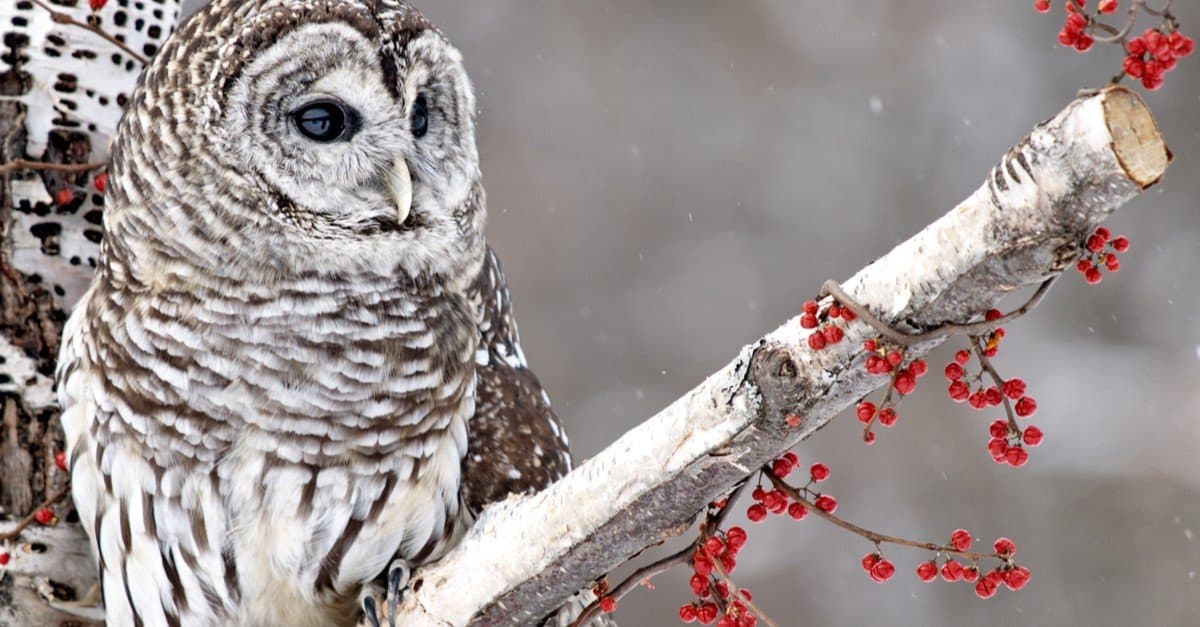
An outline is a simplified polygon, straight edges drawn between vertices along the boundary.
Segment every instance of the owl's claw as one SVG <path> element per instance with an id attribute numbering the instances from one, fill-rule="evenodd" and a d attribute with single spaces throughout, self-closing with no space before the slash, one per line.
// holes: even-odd
<path id="1" fill-rule="evenodd" d="M 377 613 L 375 599 L 370 595 L 365 595 L 362 600 L 362 608 L 366 622 L 369 627 L 381 627 Z"/>
<path id="2" fill-rule="evenodd" d="M 388 583 L 386 596 L 388 604 L 388 615 L 389 627 L 396 627 L 395 620 L 398 605 L 402 597 L 403 591 L 407 586 L 411 571 L 407 562 L 403 560 L 394 560 L 389 567 L 388 576 Z"/>

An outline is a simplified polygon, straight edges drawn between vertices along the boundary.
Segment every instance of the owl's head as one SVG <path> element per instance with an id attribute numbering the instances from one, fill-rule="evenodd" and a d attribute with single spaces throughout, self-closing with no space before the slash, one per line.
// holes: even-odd
<path id="1" fill-rule="evenodd" d="M 110 172 L 111 206 L 105 222 L 113 240 L 156 239 L 145 247 L 209 261 L 218 272 L 281 275 L 335 272 L 401 273 L 413 277 L 452 279 L 481 256 L 485 215 L 474 133 L 475 98 L 459 52 L 413 8 L 397 0 L 217 0 L 192 16 L 152 62 L 118 131 Z"/>

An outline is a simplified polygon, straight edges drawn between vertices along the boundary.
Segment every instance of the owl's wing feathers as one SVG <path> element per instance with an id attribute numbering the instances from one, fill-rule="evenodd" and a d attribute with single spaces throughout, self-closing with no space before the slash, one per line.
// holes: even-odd
<path id="1" fill-rule="evenodd" d="M 571 470 L 571 460 L 565 430 L 550 406 L 549 398 L 536 377 L 527 365 L 521 347 L 504 274 L 495 253 L 489 248 L 481 271 L 472 287 L 471 294 L 481 314 L 479 326 L 480 340 L 476 355 L 476 411 L 470 422 L 468 453 L 463 462 L 463 500 L 476 514 L 487 504 L 504 498 L 511 493 L 532 493 L 544 488 Z"/>

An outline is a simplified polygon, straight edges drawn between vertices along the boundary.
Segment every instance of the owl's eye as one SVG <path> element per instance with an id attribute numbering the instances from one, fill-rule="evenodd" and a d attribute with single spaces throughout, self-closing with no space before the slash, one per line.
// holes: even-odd
<path id="1" fill-rule="evenodd" d="M 420 138 L 426 135 L 428 131 L 428 113 L 426 97 L 422 94 L 415 99 L 411 116 L 411 128 L 415 138 Z"/>
<path id="2" fill-rule="evenodd" d="M 315 141 L 325 143 L 349 138 L 357 128 L 358 114 L 354 109 L 332 100 L 319 100 L 305 105 L 290 114 L 301 134 Z"/>

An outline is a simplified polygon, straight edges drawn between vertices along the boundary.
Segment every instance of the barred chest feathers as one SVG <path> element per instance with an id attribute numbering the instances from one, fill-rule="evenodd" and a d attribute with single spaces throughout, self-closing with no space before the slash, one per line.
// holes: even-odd
<path id="1" fill-rule="evenodd" d="M 69 387 L 84 376 L 98 419 L 89 424 L 65 414 L 77 493 L 94 494 L 97 501 L 79 509 L 90 516 L 102 559 L 143 565 L 196 590 L 189 603 L 221 598 L 221 612 L 245 625 L 341 623 L 354 614 L 358 586 L 383 570 L 395 554 L 418 563 L 437 557 L 467 525 L 459 501 L 460 463 L 467 446 L 467 420 L 474 411 L 474 361 L 478 333 L 472 304 L 463 296 L 437 288 L 421 296 L 408 290 L 378 291 L 379 281 L 337 281 L 320 290 L 320 280 L 308 279 L 300 291 L 284 284 L 273 298 L 258 290 L 225 286 L 207 293 L 135 293 L 119 289 L 90 292 L 68 326 L 69 341 L 82 342 L 83 360 L 65 382 Z M 163 546 L 137 552 L 138 527 L 153 526 Z M 165 547 L 168 559 L 153 559 Z"/>

